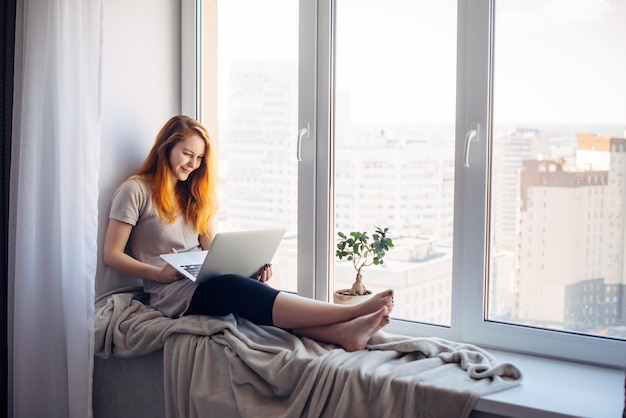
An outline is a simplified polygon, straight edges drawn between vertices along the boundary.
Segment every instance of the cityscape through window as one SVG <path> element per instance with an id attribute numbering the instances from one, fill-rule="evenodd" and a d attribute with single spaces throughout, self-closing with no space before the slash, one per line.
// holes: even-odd
<path id="1" fill-rule="evenodd" d="M 467 304 L 480 303 L 483 322 L 606 337 L 612 340 L 626 340 L 626 78 L 626 55 L 622 51 L 626 36 L 626 2 L 607 0 L 496 0 L 493 17 L 493 46 L 489 69 L 484 71 L 489 87 L 489 115 L 481 133 L 486 141 L 481 161 L 485 161 L 484 210 L 477 216 L 485 219 L 484 237 L 476 235 L 484 287 Z M 467 296 L 455 290 L 455 280 L 466 272 L 456 270 L 455 257 L 459 257 L 458 228 L 471 229 L 459 210 L 477 191 L 462 188 L 468 173 L 458 158 L 466 132 L 458 129 L 459 111 L 482 103 L 457 103 L 462 39 L 458 17 L 472 9 L 452 0 L 337 0 L 332 2 L 330 127 L 316 126 L 317 130 L 329 129 L 332 159 L 330 240 L 315 251 L 332 253 L 329 290 L 350 287 L 355 275 L 351 263 L 334 259 L 337 232 L 372 231 L 377 227 L 388 227 L 395 244 L 380 266 L 368 267 L 363 273 L 364 284 L 374 292 L 393 287 L 396 292 L 393 317 L 409 323 L 454 327 L 454 305 Z M 288 231 L 274 260 L 273 287 L 298 292 L 298 259 L 313 254 L 298 254 L 298 216 L 304 202 L 298 194 L 298 158 L 299 100 L 316 100 L 298 96 L 302 56 L 300 2 L 292 0 L 216 0 L 216 32 L 205 46 L 204 55 L 216 55 L 217 65 L 217 108 L 220 179 L 220 229 L 251 229 L 283 225 Z"/>

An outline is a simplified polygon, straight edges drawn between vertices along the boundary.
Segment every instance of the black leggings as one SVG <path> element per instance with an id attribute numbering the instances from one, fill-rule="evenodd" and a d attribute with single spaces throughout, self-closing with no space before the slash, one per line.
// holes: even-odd
<path id="1" fill-rule="evenodd" d="M 250 278 L 233 274 L 215 277 L 198 285 L 193 295 L 188 308 L 184 315 L 201 315 L 224 316 L 232 313 L 243 317 L 259 325 L 273 325 L 272 311 L 275 299 L 279 292 L 267 285 Z"/>

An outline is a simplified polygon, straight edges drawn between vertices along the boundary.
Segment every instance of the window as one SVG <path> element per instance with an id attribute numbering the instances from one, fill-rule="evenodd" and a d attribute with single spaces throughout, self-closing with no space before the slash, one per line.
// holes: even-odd
<path id="1" fill-rule="evenodd" d="M 398 307 L 389 330 L 413 335 L 437 336 L 484 345 L 604 364 L 621 365 L 626 346 L 624 209 L 625 132 L 626 58 L 619 48 L 626 40 L 626 6 L 615 2 L 539 0 L 409 1 L 295 0 L 196 2 L 213 8 L 219 36 L 202 51 L 216 60 L 214 105 L 204 107 L 203 118 L 219 120 L 225 218 L 236 227 L 255 227 L 265 222 L 289 224 L 286 267 L 276 267 L 281 274 L 298 280 L 277 285 L 317 299 L 328 299 L 333 289 L 344 284 L 344 267 L 334 261 L 335 232 L 389 225 L 398 239 L 397 258 L 365 279 L 373 289 L 396 286 Z M 437 266 L 406 256 L 422 238 L 428 238 L 432 259 L 443 263 Z M 224 54 L 240 61 L 226 68 Z M 203 97 L 212 98 L 211 90 L 204 81 Z M 225 47 L 229 35 L 242 41 Z M 392 278 L 398 268 L 402 279 Z"/>

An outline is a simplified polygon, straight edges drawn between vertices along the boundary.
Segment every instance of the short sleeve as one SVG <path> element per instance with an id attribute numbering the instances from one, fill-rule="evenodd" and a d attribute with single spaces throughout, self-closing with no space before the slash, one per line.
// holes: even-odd
<path id="1" fill-rule="evenodd" d="M 148 202 L 149 195 L 145 189 L 147 186 L 140 181 L 133 179 L 129 179 L 120 185 L 114 194 L 110 211 L 109 218 L 114 219 L 136 226 L 137 222 L 145 210 Z"/>

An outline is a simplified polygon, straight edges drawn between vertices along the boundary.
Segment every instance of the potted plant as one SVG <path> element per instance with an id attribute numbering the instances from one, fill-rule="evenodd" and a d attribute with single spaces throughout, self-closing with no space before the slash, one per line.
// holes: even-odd
<path id="1" fill-rule="evenodd" d="M 363 283 L 361 271 L 365 267 L 373 265 L 381 265 L 386 254 L 394 245 L 392 239 L 387 236 L 389 228 L 384 228 L 376 227 L 374 233 L 370 236 L 365 232 L 352 231 L 347 235 L 342 232 L 338 232 L 339 239 L 336 246 L 337 249 L 335 255 L 340 260 L 345 259 L 351 261 L 356 272 L 355 282 L 350 289 L 339 289 L 334 292 L 334 303 L 355 304 L 362 302 L 366 298 L 370 296 L 372 292 L 366 289 Z"/>

